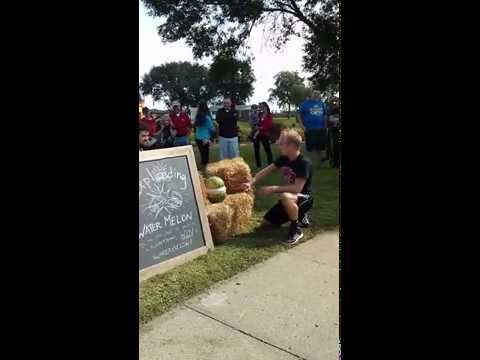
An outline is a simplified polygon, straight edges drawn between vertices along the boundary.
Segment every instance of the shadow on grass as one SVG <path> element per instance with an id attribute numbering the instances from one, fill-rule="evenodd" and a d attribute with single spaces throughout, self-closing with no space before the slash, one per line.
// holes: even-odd
<path id="1" fill-rule="evenodd" d="M 218 245 L 218 246 L 246 248 L 251 249 L 269 247 L 280 244 L 279 239 L 285 237 L 285 230 L 287 229 L 281 228 L 276 229 L 258 231 L 254 233 L 248 233 L 239 235 L 223 244 Z"/>
<path id="2" fill-rule="evenodd" d="M 280 241 L 287 238 L 288 230 L 287 226 L 282 227 L 262 230 L 256 230 L 252 232 L 242 234 L 235 237 L 222 244 L 215 245 L 216 249 L 224 247 L 225 248 L 233 248 L 254 249 L 271 248 L 281 246 L 286 249 L 290 248 Z M 305 238 L 302 242 L 306 241 L 321 233 L 338 229 L 338 225 L 327 225 L 325 226 L 313 226 L 304 230 Z"/>

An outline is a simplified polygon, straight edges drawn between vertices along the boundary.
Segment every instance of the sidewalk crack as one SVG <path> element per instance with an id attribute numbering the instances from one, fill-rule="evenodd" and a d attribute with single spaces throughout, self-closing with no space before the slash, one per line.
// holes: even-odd
<path id="1" fill-rule="evenodd" d="M 249 337 L 265 344 L 272 347 L 289 354 L 301 360 L 307 360 L 306 358 L 302 357 L 297 354 L 293 353 L 288 350 L 273 344 L 254 335 L 244 331 L 234 326 L 216 318 L 204 312 L 197 309 L 186 304 L 182 304 L 187 308 L 201 315 L 217 322 L 229 328 Z"/>

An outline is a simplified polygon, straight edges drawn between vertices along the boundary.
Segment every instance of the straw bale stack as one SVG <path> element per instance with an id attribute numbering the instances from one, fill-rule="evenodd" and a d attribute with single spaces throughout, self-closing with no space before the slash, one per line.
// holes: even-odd
<path id="1" fill-rule="evenodd" d="M 206 200 L 206 210 L 213 238 L 215 243 L 222 243 L 230 238 L 247 230 L 252 216 L 254 200 L 253 191 L 246 193 L 242 191 L 242 184 L 252 181 L 251 170 L 247 163 L 241 158 L 223 160 L 207 165 L 205 172 L 205 177 L 218 176 L 224 181 L 228 194 L 223 202 L 213 204 Z M 205 178 L 201 175 L 202 191 L 205 200 L 207 193 L 205 182 Z"/>
<path id="2" fill-rule="evenodd" d="M 204 202 L 205 206 L 206 205 L 210 204 L 210 201 L 208 199 L 207 189 L 205 183 L 205 179 L 201 173 L 199 173 L 200 182 L 202 195 Z"/>
<path id="3" fill-rule="evenodd" d="M 233 208 L 223 202 L 221 203 L 210 204 L 206 206 L 206 210 L 212 236 L 213 239 L 216 244 L 222 243 L 232 236 L 232 224 L 234 221 L 234 212 Z"/>
<path id="4" fill-rule="evenodd" d="M 232 159 L 226 159 L 214 163 L 208 164 L 205 170 L 207 178 L 213 176 L 217 176 L 223 179 L 227 190 L 227 194 L 234 194 L 242 191 L 242 184 L 249 182 L 252 180 L 251 170 L 247 163 L 240 157 Z"/>
<path id="5" fill-rule="evenodd" d="M 227 196 L 223 203 L 231 207 L 234 212 L 233 216 L 234 220 L 232 224 L 231 229 L 232 234 L 237 235 L 247 230 L 249 224 L 252 216 L 252 214 L 254 199 L 250 194 L 244 192 L 242 193 L 232 194 Z"/>

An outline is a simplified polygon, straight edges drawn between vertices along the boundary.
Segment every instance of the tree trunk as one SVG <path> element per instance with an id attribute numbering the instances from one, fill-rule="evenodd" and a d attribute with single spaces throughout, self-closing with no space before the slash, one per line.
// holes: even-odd
<path id="1" fill-rule="evenodd" d="M 288 116 L 287 114 L 289 120 L 290 118 L 291 106 L 289 102 L 288 107 Z"/>

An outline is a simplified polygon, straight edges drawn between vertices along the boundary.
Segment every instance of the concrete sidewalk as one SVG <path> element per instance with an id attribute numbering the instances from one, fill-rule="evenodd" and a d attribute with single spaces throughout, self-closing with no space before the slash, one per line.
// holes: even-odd
<path id="1" fill-rule="evenodd" d="M 247 270 L 224 282 L 218 284 L 205 293 L 193 298 L 181 306 L 147 324 L 140 332 L 140 360 L 250 360 L 264 359 L 281 360 L 286 359 L 331 360 L 338 359 L 339 322 L 339 243 L 338 232 L 329 232 L 320 235 Z"/>

